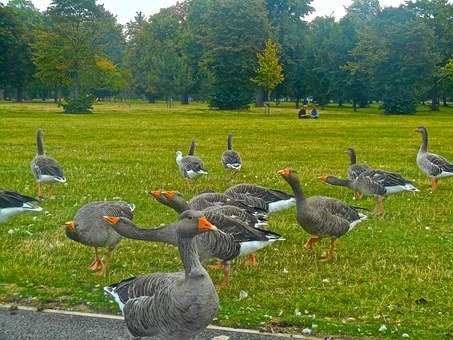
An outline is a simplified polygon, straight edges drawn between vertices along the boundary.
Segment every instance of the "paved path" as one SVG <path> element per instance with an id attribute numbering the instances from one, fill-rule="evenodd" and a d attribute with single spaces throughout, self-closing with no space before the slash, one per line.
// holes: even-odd
<path id="1" fill-rule="evenodd" d="M 37 312 L 29 308 L 10 309 L 0 306 L 0 340 L 20 340 L 24 339 L 43 340 L 57 339 L 66 340 L 79 340 L 85 339 L 96 340 L 107 339 L 111 340 L 128 339 L 127 331 L 123 320 L 119 317 L 114 316 L 64 312 L 59 311 L 47 310 L 41 312 Z M 253 332 L 236 330 L 217 327 L 211 327 L 196 339 L 199 340 L 256 340 L 260 339 L 267 340 L 279 340 L 291 338 L 296 339 L 309 339 L 308 337 L 296 336 L 293 337 L 281 335 L 253 334 Z"/>

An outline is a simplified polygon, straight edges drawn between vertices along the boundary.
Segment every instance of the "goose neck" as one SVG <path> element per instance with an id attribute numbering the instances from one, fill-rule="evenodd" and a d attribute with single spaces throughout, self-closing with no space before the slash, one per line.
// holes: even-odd
<path id="1" fill-rule="evenodd" d="M 426 130 L 422 130 L 421 134 L 422 136 L 422 143 L 420 147 L 420 151 L 423 152 L 427 152 L 428 148 L 428 135 Z"/>
<path id="2" fill-rule="evenodd" d="M 178 235 L 177 237 L 178 241 L 178 249 L 183 263 L 185 274 L 185 278 L 187 282 L 189 280 L 193 271 L 203 269 L 203 268 L 199 259 L 198 252 L 194 238 L 188 238 L 182 237 Z"/>
<path id="3" fill-rule="evenodd" d="M 43 135 L 42 130 L 39 129 L 37 132 L 36 142 L 37 148 L 37 154 L 40 155 L 44 155 L 44 150 Z"/>

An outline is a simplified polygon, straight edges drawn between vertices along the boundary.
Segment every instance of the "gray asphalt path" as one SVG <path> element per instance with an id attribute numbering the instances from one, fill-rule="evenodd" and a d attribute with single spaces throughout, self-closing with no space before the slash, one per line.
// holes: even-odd
<path id="1" fill-rule="evenodd" d="M 84 316 L 31 311 L 22 309 L 12 310 L 0 307 L 0 340 L 20 340 L 24 339 L 43 340 L 57 339 L 72 340 L 86 339 L 95 340 L 107 339 L 111 340 L 128 339 L 128 334 L 123 320 Z M 221 330 L 208 329 L 196 339 L 199 340 L 256 340 L 260 339 L 267 340 L 281 340 L 285 338 L 271 335 L 244 334 L 244 333 Z"/>

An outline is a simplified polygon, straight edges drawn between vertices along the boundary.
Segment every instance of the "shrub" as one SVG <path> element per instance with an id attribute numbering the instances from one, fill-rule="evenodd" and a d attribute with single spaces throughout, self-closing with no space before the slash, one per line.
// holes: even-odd
<path id="1" fill-rule="evenodd" d="M 95 99 L 96 98 L 92 95 L 82 95 L 75 97 L 71 97 L 65 102 L 62 105 L 65 113 L 92 113 L 93 106 Z"/>

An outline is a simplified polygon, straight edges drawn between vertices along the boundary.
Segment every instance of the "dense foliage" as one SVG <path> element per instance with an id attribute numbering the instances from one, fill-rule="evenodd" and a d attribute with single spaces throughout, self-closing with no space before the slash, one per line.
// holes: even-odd
<path id="1" fill-rule="evenodd" d="M 255 101 L 259 106 L 270 93 L 273 100 L 290 99 L 299 102 L 308 98 L 321 105 L 331 102 L 352 103 L 354 110 L 368 106 L 371 101 L 380 101 L 385 113 L 412 113 L 420 101 L 429 101 L 433 110 L 438 110 L 441 101 L 446 105 L 453 95 L 452 78 L 446 74 L 447 66 L 453 55 L 453 5 L 447 0 L 408 0 L 403 6 L 382 8 L 377 0 L 354 0 L 346 10 L 346 15 L 340 20 L 330 17 L 318 17 L 310 22 L 304 19 L 313 9 L 310 0 L 184 0 L 149 17 L 138 12 L 135 18 L 124 27 L 117 23 L 117 19 L 94 0 L 53 0 L 46 12 L 40 12 L 27 0 L 12 0 L 6 5 L 0 5 L 0 96 L 15 99 L 52 97 L 56 99 L 92 95 L 99 99 L 114 97 L 141 97 L 150 100 L 180 98 L 183 104 L 191 100 L 207 100 L 211 107 L 226 109 L 247 107 Z M 267 40 L 273 42 L 272 51 L 264 46 Z M 264 64 L 259 56 L 268 56 Z"/>

